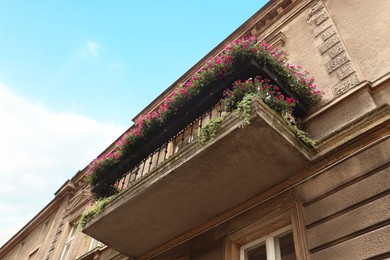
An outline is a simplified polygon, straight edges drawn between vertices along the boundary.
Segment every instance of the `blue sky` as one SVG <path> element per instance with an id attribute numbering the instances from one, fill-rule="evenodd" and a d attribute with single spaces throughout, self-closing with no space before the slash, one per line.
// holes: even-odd
<path id="1" fill-rule="evenodd" d="M 0 246 L 4 243 L 33 217 L 52 199 L 55 191 L 68 179 L 85 166 L 132 124 L 131 119 L 144 107 L 265 4 L 265 0 L 184 1 L 174 0 L 159 1 L 155 0 L 132 1 L 84 0 L 54 1 L 0 0 L 0 121 L 0 156 L 1 160 L 0 177 Z"/>

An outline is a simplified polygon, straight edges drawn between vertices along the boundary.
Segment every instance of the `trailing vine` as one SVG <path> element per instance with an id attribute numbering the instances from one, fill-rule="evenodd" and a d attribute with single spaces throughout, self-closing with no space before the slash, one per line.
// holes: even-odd
<path id="1" fill-rule="evenodd" d="M 225 117 L 217 117 L 219 118 L 215 118 L 209 121 L 209 123 L 202 128 L 199 133 L 199 141 L 201 144 L 205 144 L 210 141 L 214 139 L 221 125 L 221 123 L 224 118 Z"/>
<path id="2" fill-rule="evenodd" d="M 103 211 L 103 210 L 111 200 L 112 200 L 113 196 L 95 201 L 93 208 L 82 213 L 82 214 L 78 222 L 78 224 L 80 228 L 84 228 L 92 219 Z"/>
<path id="3" fill-rule="evenodd" d="M 242 119 L 243 119 L 243 123 L 239 126 L 242 128 L 250 124 L 250 119 L 251 105 L 251 101 L 255 96 L 255 94 L 251 93 L 245 94 L 241 101 L 238 102 L 236 106 L 236 110 L 234 110 L 234 114 L 238 116 Z"/>
<path id="4" fill-rule="evenodd" d="M 226 116 L 231 113 L 241 118 L 243 121 L 240 127 L 244 127 L 250 124 L 251 106 L 251 102 L 254 97 L 258 97 L 268 106 L 283 118 L 286 123 L 292 130 L 297 137 L 306 145 L 317 152 L 318 148 L 315 141 L 309 137 L 306 132 L 298 128 L 297 124 L 292 112 L 296 102 L 295 100 L 285 96 L 280 92 L 278 87 L 269 84 L 269 80 L 257 77 L 253 80 L 249 79 L 243 82 L 240 80 L 234 82 L 232 88 L 224 91 L 224 99 L 221 100 L 220 105 L 224 107 L 227 112 Z M 200 143 L 204 144 L 215 138 L 224 117 L 220 117 L 211 120 L 200 132 Z"/>
<path id="5" fill-rule="evenodd" d="M 308 78 L 308 73 L 304 71 L 298 66 L 294 66 L 288 63 L 285 55 L 274 50 L 264 42 L 260 42 L 254 37 L 244 37 L 235 40 L 229 44 L 217 55 L 208 61 L 185 82 L 178 85 L 171 93 L 167 95 L 163 101 L 157 108 L 150 112 L 139 117 L 136 124 L 132 127 L 117 141 L 113 150 L 100 156 L 89 165 L 88 173 L 90 186 L 94 186 L 105 179 L 107 175 L 112 174 L 114 168 L 124 163 L 133 154 L 137 152 L 147 144 L 149 139 L 156 135 L 160 130 L 173 122 L 180 111 L 188 109 L 192 101 L 208 93 L 213 89 L 214 85 L 228 77 L 239 74 L 243 65 L 247 64 L 253 60 L 261 64 L 271 67 L 272 71 L 278 75 L 283 83 L 290 91 L 301 99 L 301 104 L 309 108 L 314 106 L 321 100 L 322 92 L 315 87 L 314 78 Z M 269 95 L 267 91 L 278 92 L 277 86 L 269 86 L 271 89 L 260 91 L 259 96 L 265 95 L 263 101 L 276 111 L 285 109 L 283 99 L 277 99 L 282 95 L 274 96 Z M 249 123 L 248 117 L 244 122 L 243 126 Z M 124 168 L 120 170 L 124 173 L 128 170 Z M 244 108 L 244 103 L 241 103 L 240 108 Z M 236 110 L 233 106 L 231 111 Z"/>
<path id="6" fill-rule="evenodd" d="M 312 139 L 309 136 L 306 132 L 298 128 L 298 126 L 294 124 L 287 120 L 285 120 L 286 122 L 291 128 L 297 137 L 304 143 L 313 150 L 318 151 L 318 147 L 316 142 Z"/>

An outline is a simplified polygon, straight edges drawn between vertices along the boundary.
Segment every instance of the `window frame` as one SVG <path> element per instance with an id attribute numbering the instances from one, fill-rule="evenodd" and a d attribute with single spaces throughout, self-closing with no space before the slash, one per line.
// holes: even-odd
<path id="1" fill-rule="evenodd" d="M 68 236 L 68 237 L 64 245 L 64 247 L 61 254 L 60 259 L 61 260 L 65 260 L 68 258 L 69 254 L 71 248 L 75 237 L 77 226 L 77 224 L 72 224 L 70 225 L 71 227 L 69 231 Z"/>
<path id="2" fill-rule="evenodd" d="M 100 241 L 91 237 L 91 239 L 88 251 L 91 251 L 101 246 L 103 244 Z"/>
<path id="3" fill-rule="evenodd" d="M 302 259 L 304 260 L 309 259 L 309 253 L 306 246 L 305 227 L 303 223 L 302 210 L 302 204 L 298 201 L 294 201 L 290 203 L 278 208 L 266 215 L 252 222 L 246 226 L 244 226 L 227 236 L 224 241 L 224 260 L 240 260 L 240 248 L 252 242 L 265 237 L 270 234 L 280 231 L 284 228 L 290 226 L 292 231 L 295 251 L 297 259 Z"/>
<path id="4" fill-rule="evenodd" d="M 257 245 L 263 244 L 264 243 L 266 247 L 267 260 L 270 259 L 277 259 L 276 257 L 276 248 L 280 246 L 275 245 L 274 239 L 279 236 L 284 234 L 293 233 L 292 226 L 293 225 L 289 225 L 287 226 L 282 228 L 274 232 L 262 237 L 252 241 L 240 247 L 240 260 L 247 260 L 246 256 L 246 252 L 250 249 Z M 279 257 L 278 259 L 280 259 L 280 255 Z"/>

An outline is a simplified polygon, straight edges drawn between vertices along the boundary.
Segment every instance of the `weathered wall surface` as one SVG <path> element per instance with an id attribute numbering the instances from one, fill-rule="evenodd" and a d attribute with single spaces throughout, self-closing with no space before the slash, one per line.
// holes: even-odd
<path id="1" fill-rule="evenodd" d="M 42 223 L 37 226 L 28 236 L 23 239 L 6 255 L 2 259 L 8 260 L 21 259 L 29 259 L 30 254 L 37 255 L 43 250 L 48 250 L 47 246 L 45 243 L 47 237 L 50 233 L 50 231 L 54 223 L 54 218 L 55 214 L 42 220 Z"/>
<path id="2" fill-rule="evenodd" d="M 311 259 L 363 259 L 377 256 L 390 257 L 390 137 L 384 137 L 376 143 L 354 141 L 361 149 L 350 150 L 344 146 L 337 151 L 342 153 L 339 160 L 331 159 L 332 153 L 320 159 L 325 163 L 330 161 L 326 168 L 311 169 L 315 177 L 305 179 L 296 186 L 287 188 L 290 182 L 284 185 L 285 191 L 273 194 L 271 190 L 259 195 L 259 203 L 211 229 L 160 254 L 155 259 L 209 260 L 228 259 L 227 241 L 235 238 L 240 231 L 255 223 L 264 223 L 261 229 L 250 235 L 254 237 L 262 235 L 288 224 L 293 224 L 294 232 L 301 232 L 302 237 L 296 236 L 302 260 L 306 256 Z M 253 34 L 259 38 L 269 40 L 279 39 L 278 46 L 287 52 L 291 63 L 299 64 L 313 75 L 319 88 L 324 91 L 324 99 L 308 118 L 303 119 L 303 126 L 315 139 L 322 140 L 333 134 L 344 126 L 366 115 L 379 107 L 390 103 L 390 9 L 389 0 L 325 0 L 319 1 L 297 0 L 293 1 L 281 1 L 294 8 L 275 8 L 270 19 L 257 27 L 255 20 L 252 28 L 237 34 Z M 74 222 L 85 207 L 81 185 L 74 194 L 49 213 L 38 217 L 28 232 L 13 242 L 6 254 L 0 255 L 0 259 L 47 259 L 59 259 L 68 235 L 70 223 Z M 69 258 L 74 259 L 88 251 L 91 238 L 78 231 L 75 236 Z M 106 249 L 99 253 L 102 260 L 117 257 L 118 253 L 110 249 Z M 377 134 L 373 131 L 364 138 L 375 140 Z M 292 217 L 290 207 L 300 211 Z M 272 199 L 265 199 L 272 195 Z"/>
<path id="3" fill-rule="evenodd" d="M 325 93 L 322 101 L 308 118 L 304 119 L 303 126 L 316 140 L 320 140 L 340 129 L 347 124 L 377 108 L 381 105 L 390 103 L 389 86 L 388 82 L 390 77 L 390 27 L 386 26 L 390 19 L 388 15 L 390 7 L 385 0 L 377 0 L 372 2 L 352 0 L 344 1 L 298 1 L 293 9 L 281 14 L 279 18 L 258 30 L 255 34 L 258 38 L 263 39 L 272 43 L 278 37 L 282 39 L 282 43 L 276 46 L 287 52 L 289 60 L 292 64 L 298 64 L 309 71 L 318 86 Z"/>
<path id="4" fill-rule="evenodd" d="M 70 232 L 72 225 L 76 225 L 79 215 L 83 212 L 87 205 L 82 187 L 71 195 L 65 197 L 59 196 L 58 201 L 54 200 L 47 210 L 40 213 L 37 217 L 16 240 L 10 240 L 9 249 L 5 254 L 5 250 L 1 252 L 0 259 L 10 260 L 21 259 L 37 260 L 40 259 L 60 259 Z M 92 238 L 84 234 L 78 229 L 76 229 L 73 241 L 67 259 L 75 259 L 88 252 Z"/>
<path id="5" fill-rule="evenodd" d="M 295 233 L 302 232 L 306 243 L 296 240 L 297 247 L 306 248 L 306 255 L 298 259 L 365 259 L 373 257 L 382 257 L 390 255 L 390 240 L 388 239 L 390 228 L 390 137 L 385 135 L 374 143 L 369 142 L 361 145 L 350 154 L 346 151 L 341 158 L 324 168 L 316 170 L 314 174 L 300 182 L 300 184 L 239 214 L 235 217 L 192 239 L 152 259 L 235 259 L 226 254 L 220 241 L 228 241 L 236 239 L 242 243 L 250 242 L 253 237 L 261 237 L 292 222 Z M 300 205 L 297 216 L 291 217 L 288 209 L 297 203 Z M 247 240 L 236 234 L 245 233 L 247 229 L 254 229 L 247 236 Z M 216 243 L 213 250 L 207 250 Z M 261 228 L 252 227 L 254 223 Z M 298 228 L 301 220 L 302 226 Z"/>
<path id="6" fill-rule="evenodd" d="M 303 204 L 303 217 L 305 226 L 307 230 L 307 245 L 313 259 L 364 259 L 390 252 L 390 242 L 389 238 L 390 220 L 390 137 L 386 140 L 347 159 L 297 188 L 298 196 Z"/>
<path id="7" fill-rule="evenodd" d="M 364 79 L 370 81 L 374 81 L 385 74 L 389 73 L 390 63 L 390 27 L 387 25 L 390 24 L 390 6 L 388 0 L 375 0 L 369 1 L 351 0 L 337 1 L 327 0 L 325 3 L 335 22 L 340 35 L 345 43 L 351 56 Z"/>

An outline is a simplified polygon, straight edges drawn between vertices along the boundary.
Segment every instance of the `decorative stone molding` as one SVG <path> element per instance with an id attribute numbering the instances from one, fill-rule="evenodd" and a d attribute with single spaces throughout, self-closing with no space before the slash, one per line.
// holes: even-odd
<path id="1" fill-rule="evenodd" d="M 270 46 L 274 49 L 283 50 L 286 42 L 286 37 L 281 31 L 274 36 L 268 40 L 267 41 Z"/>
<path id="2" fill-rule="evenodd" d="M 262 31 L 268 26 L 270 25 L 281 16 L 288 10 L 293 6 L 297 4 L 295 0 L 279 0 L 272 4 L 265 10 L 263 11 L 263 15 L 257 17 L 250 29 L 249 28 L 251 35 L 252 35 L 257 37 L 260 33 Z"/>
<path id="3" fill-rule="evenodd" d="M 65 209 L 62 214 L 63 214 L 60 221 L 59 221 L 55 234 L 54 238 L 49 249 L 49 251 L 45 259 L 46 260 L 50 260 L 52 257 L 52 255 L 56 247 L 57 242 L 60 237 L 62 232 L 63 232 L 64 224 L 68 216 L 67 210 Z"/>
<path id="4" fill-rule="evenodd" d="M 345 49 L 341 42 L 338 42 L 338 43 L 329 49 L 328 52 L 332 59 L 333 58 L 334 58 L 341 53 L 345 51 Z"/>
<path id="5" fill-rule="evenodd" d="M 331 59 L 324 66 L 329 74 L 336 73 L 340 82 L 331 88 L 335 97 L 336 97 L 346 92 L 360 82 L 355 71 L 352 66 L 352 61 L 348 55 L 345 47 L 341 40 L 340 36 L 338 35 L 336 27 L 330 15 L 322 1 L 318 0 L 310 10 L 306 18 L 307 22 L 315 25 L 313 32 L 315 38 L 321 36 L 322 43 L 317 47 L 321 55 L 328 53 Z"/>
<path id="6" fill-rule="evenodd" d="M 332 25 L 331 27 L 327 27 L 329 28 L 321 34 L 321 36 L 324 41 L 327 40 L 327 39 L 335 34 L 336 34 L 335 28 Z"/>
<path id="7" fill-rule="evenodd" d="M 345 80 L 333 87 L 332 89 L 336 96 L 338 96 L 344 93 L 351 88 L 359 83 L 359 80 L 355 72 L 354 74 L 349 77 Z"/>
<path id="8" fill-rule="evenodd" d="M 313 16 L 317 14 L 321 11 L 322 11 L 324 7 L 322 3 L 318 2 L 309 10 L 309 14 L 308 14 L 306 19 L 307 19 L 308 22 Z"/>
<path id="9" fill-rule="evenodd" d="M 352 67 L 351 63 L 349 62 L 343 65 L 339 68 L 338 67 L 337 74 L 340 79 L 341 80 L 345 79 L 347 77 L 353 73 L 354 73 L 354 69 Z"/>
<path id="10" fill-rule="evenodd" d="M 339 40 L 338 36 L 335 35 L 331 37 L 322 43 L 318 48 L 321 54 L 325 53 L 328 50 L 337 43 L 341 41 Z"/>
<path id="11" fill-rule="evenodd" d="M 332 26 L 332 25 L 329 20 L 325 22 L 319 26 L 315 28 L 313 32 L 315 37 L 316 37 L 321 33 L 327 29 Z"/>
<path id="12" fill-rule="evenodd" d="M 325 12 L 321 12 L 320 14 L 319 12 L 319 16 L 318 14 L 315 19 L 314 18 L 315 23 L 317 26 L 321 24 L 329 18 L 329 15 Z"/>
<path id="13" fill-rule="evenodd" d="M 327 68 L 328 73 L 330 73 L 334 71 L 334 70 L 338 68 L 349 60 L 345 53 L 343 53 L 341 54 L 326 64 L 325 65 L 326 70 Z"/>

